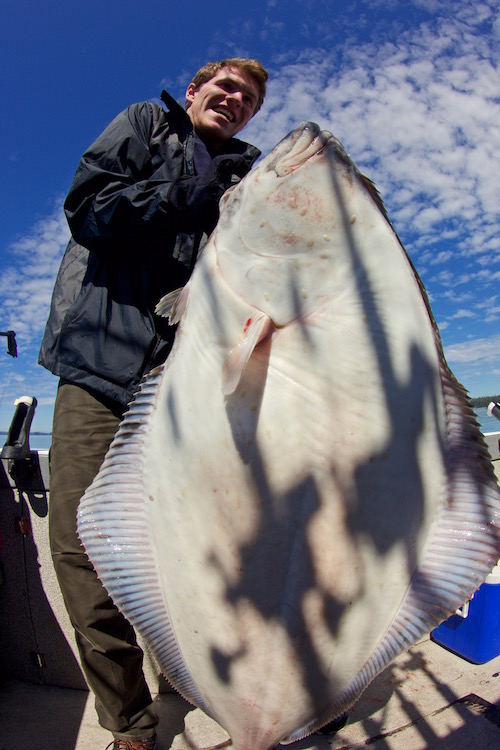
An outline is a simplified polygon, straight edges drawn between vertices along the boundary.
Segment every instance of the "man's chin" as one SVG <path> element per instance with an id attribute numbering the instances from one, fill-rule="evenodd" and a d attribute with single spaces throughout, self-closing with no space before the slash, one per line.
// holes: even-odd
<path id="1" fill-rule="evenodd" d="M 229 140 L 236 132 L 234 124 L 226 120 L 223 122 L 213 122 L 205 124 L 200 128 L 197 129 L 197 134 L 206 142 L 211 145 L 219 145 L 225 141 Z"/>

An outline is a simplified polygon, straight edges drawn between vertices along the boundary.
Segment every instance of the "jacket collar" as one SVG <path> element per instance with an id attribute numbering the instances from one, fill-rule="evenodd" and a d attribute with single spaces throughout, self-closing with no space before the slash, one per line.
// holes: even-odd
<path id="1" fill-rule="evenodd" d="M 192 130 L 192 125 L 191 120 L 187 112 L 166 90 L 162 90 L 160 98 L 164 103 L 170 111 L 174 113 L 185 121 L 187 126 Z"/>

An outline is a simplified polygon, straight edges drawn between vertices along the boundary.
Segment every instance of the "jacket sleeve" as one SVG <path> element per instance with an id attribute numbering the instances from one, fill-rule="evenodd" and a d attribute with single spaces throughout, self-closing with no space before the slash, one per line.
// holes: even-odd
<path id="1" fill-rule="evenodd" d="M 64 208 L 72 234 L 76 241 L 95 252 L 135 247 L 164 248 L 165 242 L 180 231 L 191 233 L 201 230 L 210 233 L 218 219 L 218 201 L 226 188 L 225 179 L 220 179 L 212 164 L 212 174 L 181 176 L 183 157 L 181 144 L 175 143 L 180 153 L 168 163 L 157 156 L 149 146 L 153 124 L 152 105 L 145 102 L 133 105 L 116 117 L 82 156 L 66 199 Z"/>

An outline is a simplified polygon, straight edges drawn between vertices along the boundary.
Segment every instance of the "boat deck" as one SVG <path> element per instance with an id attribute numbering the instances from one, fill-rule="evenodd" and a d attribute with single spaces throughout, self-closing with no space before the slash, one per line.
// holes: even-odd
<path id="1" fill-rule="evenodd" d="M 428 639 L 419 643 L 398 658 L 374 681 L 350 715 L 348 724 L 333 737 L 313 736 L 288 746 L 292 750 L 359 750 L 366 747 L 376 750 L 471 750 L 492 750 L 500 748 L 500 656 L 482 665 L 473 665 Z M 87 691 L 41 686 L 11 680 L 0 689 L 0 750 L 104 750 L 111 739 L 110 735 L 98 725 L 91 695 Z M 158 750 L 189 750 L 212 747 L 227 740 L 225 732 L 198 709 L 194 709 L 181 698 L 173 694 L 159 694 L 155 698 L 160 721 L 158 732 Z"/>

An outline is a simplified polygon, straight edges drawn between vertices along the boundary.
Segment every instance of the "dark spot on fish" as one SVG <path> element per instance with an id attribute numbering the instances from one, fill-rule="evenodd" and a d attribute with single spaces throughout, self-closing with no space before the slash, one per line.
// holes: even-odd
<path id="1" fill-rule="evenodd" d="M 282 239 L 286 244 L 291 246 L 299 244 L 302 240 L 302 238 L 298 235 L 291 232 L 285 235 L 282 235 Z"/>
<path id="2" fill-rule="evenodd" d="M 154 502 L 155 498 L 151 495 L 150 494 L 149 499 L 152 502 Z"/>

